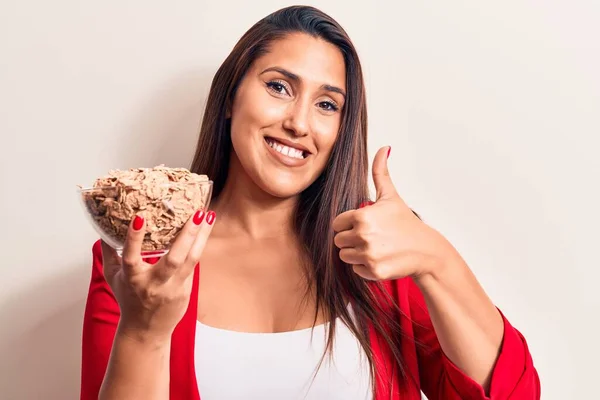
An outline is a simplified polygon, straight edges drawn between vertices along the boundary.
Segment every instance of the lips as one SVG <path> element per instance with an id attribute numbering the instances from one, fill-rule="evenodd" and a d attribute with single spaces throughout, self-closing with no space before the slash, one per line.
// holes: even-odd
<path id="1" fill-rule="evenodd" d="M 309 156 L 310 152 L 303 146 L 298 144 L 292 144 L 286 140 L 276 139 L 269 137 L 265 137 L 266 143 L 277 152 L 287 157 L 295 159 L 302 160 Z"/>

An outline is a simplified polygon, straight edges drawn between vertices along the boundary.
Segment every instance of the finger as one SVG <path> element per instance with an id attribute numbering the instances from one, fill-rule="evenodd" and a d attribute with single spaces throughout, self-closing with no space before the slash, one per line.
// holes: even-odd
<path id="1" fill-rule="evenodd" d="M 377 196 L 377 200 L 393 197 L 397 195 L 397 193 L 390 176 L 388 168 L 387 161 L 391 147 L 382 147 L 376 154 L 373 162 L 372 173 Z"/>
<path id="2" fill-rule="evenodd" d="M 142 259 L 141 255 L 143 239 L 144 239 L 146 223 L 144 217 L 141 215 L 136 215 L 129 224 L 127 235 L 123 249 L 122 262 L 123 268 L 125 273 L 130 274 L 135 273 L 136 271 L 142 263 Z"/>
<path id="3" fill-rule="evenodd" d="M 188 254 L 185 267 L 181 269 L 181 274 L 184 279 L 188 277 L 193 271 L 196 265 L 200 260 L 202 254 L 216 220 L 216 213 L 213 211 L 209 211 L 206 216 L 204 223 L 201 224 L 200 230 Z"/>
<path id="4" fill-rule="evenodd" d="M 206 215 L 205 210 L 198 210 L 194 215 L 190 217 L 177 236 L 170 248 L 168 252 L 155 267 L 154 272 L 155 277 L 161 280 L 167 280 L 175 274 L 177 270 L 183 266 L 187 258 L 187 256 L 200 230 L 200 226 Z"/>
<path id="5" fill-rule="evenodd" d="M 358 275 L 365 279 L 376 281 L 374 280 L 378 280 L 376 276 L 375 276 L 371 269 L 364 265 L 360 264 L 356 264 L 352 266 L 354 272 Z"/>
<path id="6" fill-rule="evenodd" d="M 121 267 L 122 260 L 118 255 L 115 249 L 102 240 L 101 243 L 101 249 L 102 259 L 103 273 L 107 282 L 111 279 Z"/>
<path id="7" fill-rule="evenodd" d="M 340 232 L 352 229 L 356 221 L 356 210 L 350 210 L 345 212 L 338 215 L 334 220 L 332 224 L 332 227 L 335 232 Z"/>
<path id="8" fill-rule="evenodd" d="M 361 253 L 358 249 L 354 248 L 344 248 L 339 251 L 339 256 L 341 260 L 348 264 L 362 264 L 363 262 L 363 258 Z"/>
<path id="9" fill-rule="evenodd" d="M 338 233 L 334 236 L 334 244 L 340 249 L 356 247 L 364 243 L 356 234 L 354 230 L 347 230 L 342 232 Z"/>

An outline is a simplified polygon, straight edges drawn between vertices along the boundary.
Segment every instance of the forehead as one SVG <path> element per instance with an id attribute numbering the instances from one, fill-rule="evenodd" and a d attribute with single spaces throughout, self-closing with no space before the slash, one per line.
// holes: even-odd
<path id="1" fill-rule="evenodd" d="M 277 66 L 287 70 L 297 75 L 306 83 L 322 85 L 326 84 L 346 89 L 346 78 L 344 58 L 340 50 L 334 45 L 322 39 L 299 33 L 295 33 L 275 41 L 269 45 L 268 52 L 256 60 L 254 67 L 258 73 L 269 67 Z"/>

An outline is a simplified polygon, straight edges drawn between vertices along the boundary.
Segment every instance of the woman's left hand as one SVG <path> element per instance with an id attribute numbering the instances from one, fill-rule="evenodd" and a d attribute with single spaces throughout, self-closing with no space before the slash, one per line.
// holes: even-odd
<path id="1" fill-rule="evenodd" d="M 377 194 L 376 201 L 367 207 L 362 206 L 358 209 L 345 212 L 336 217 L 333 223 L 333 228 L 336 233 L 334 241 L 340 252 L 339 257 L 345 262 L 352 265 L 355 272 L 364 278 L 371 280 L 389 280 L 410 276 L 417 277 L 421 275 L 435 272 L 446 265 L 462 260 L 455 248 L 438 232 L 420 220 L 405 203 L 397 192 L 390 177 L 387 165 L 390 147 L 384 147 L 379 150 L 374 159 L 372 173 Z"/>

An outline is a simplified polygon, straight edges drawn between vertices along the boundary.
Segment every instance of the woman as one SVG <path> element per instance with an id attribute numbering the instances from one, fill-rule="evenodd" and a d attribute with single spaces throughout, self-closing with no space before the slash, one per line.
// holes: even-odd
<path id="1" fill-rule="evenodd" d="M 330 17 L 311 7 L 288 7 L 261 20 L 244 35 L 217 72 L 210 91 L 192 171 L 209 175 L 214 181 L 212 212 L 199 212 L 188 221 L 169 254 L 149 265 L 139 257 L 145 222 L 139 216 L 132 222 L 122 260 L 104 243 L 95 243 L 92 278 L 84 320 L 83 343 L 82 399 L 285 399 L 420 399 L 420 389 L 431 399 L 540 399 L 539 380 L 524 339 L 490 301 L 459 254 L 443 236 L 420 220 L 401 199 L 387 171 L 388 146 L 375 155 L 372 171 L 377 194 L 374 203 L 368 200 L 367 120 L 364 85 L 358 55 L 344 30 Z"/>

